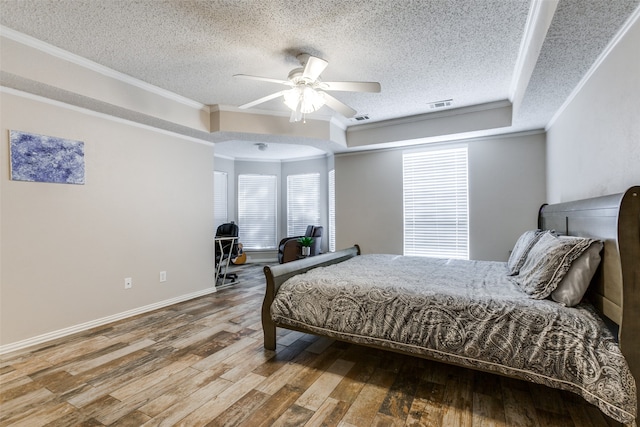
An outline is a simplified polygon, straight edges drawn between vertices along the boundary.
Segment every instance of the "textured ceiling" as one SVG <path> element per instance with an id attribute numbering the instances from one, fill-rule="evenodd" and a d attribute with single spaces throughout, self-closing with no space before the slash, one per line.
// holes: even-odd
<path id="1" fill-rule="evenodd" d="M 513 98 L 512 84 L 520 77 L 514 75 L 532 2 L 523 0 L 438 0 L 434 1 L 388 0 L 309 0 L 302 2 L 263 0 L 217 0 L 211 1 L 163 0 L 0 0 L 0 24 L 154 85 L 208 105 L 238 106 L 281 89 L 277 84 L 237 79 L 231 76 L 241 73 L 284 79 L 292 68 L 299 66 L 295 56 L 302 51 L 326 59 L 330 64 L 321 77 L 326 81 L 353 80 L 379 81 L 383 88 L 381 94 L 334 92 L 335 96 L 374 121 L 428 113 L 430 102 L 453 98 L 455 108 Z M 513 130 L 536 129 L 544 127 L 637 6 L 640 0 L 560 0 L 522 101 L 513 120 Z M 260 105 L 261 110 L 286 111 L 282 103 L 279 99 Z M 355 121 L 339 118 L 346 126 L 355 125 Z M 325 106 L 320 113 L 332 114 Z"/>
<path id="2" fill-rule="evenodd" d="M 522 107 L 514 118 L 514 126 L 526 128 L 533 124 L 545 126 L 573 90 L 620 28 L 640 4 L 639 0 L 561 0 L 558 5 L 527 88 Z"/>

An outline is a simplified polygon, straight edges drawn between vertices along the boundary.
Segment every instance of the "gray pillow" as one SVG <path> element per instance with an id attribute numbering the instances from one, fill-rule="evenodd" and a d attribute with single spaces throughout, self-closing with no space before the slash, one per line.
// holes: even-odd
<path id="1" fill-rule="evenodd" d="M 572 263 L 585 252 L 595 240 L 586 238 L 563 236 L 562 238 L 555 236 L 551 233 L 544 233 L 530 250 L 518 275 L 512 278 L 528 295 L 535 299 L 543 299 L 547 297 L 553 292 L 569 270 Z"/>
<path id="2" fill-rule="evenodd" d="M 517 275 L 524 264 L 528 253 L 533 246 L 546 231 L 544 231 L 537 229 L 539 230 L 529 230 L 524 232 L 518 239 L 515 244 L 507 262 L 508 271 L 510 276 Z"/>
<path id="3" fill-rule="evenodd" d="M 600 263 L 601 259 L 600 253 L 603 247 L 603 242 L 596 241 L 592 243 L 584 253 L 577 259 L 572 264 L 568 272 L 551 294 L 551 298 L 555 301 L 567 306 L 571 307 L 580 303 Z"/>

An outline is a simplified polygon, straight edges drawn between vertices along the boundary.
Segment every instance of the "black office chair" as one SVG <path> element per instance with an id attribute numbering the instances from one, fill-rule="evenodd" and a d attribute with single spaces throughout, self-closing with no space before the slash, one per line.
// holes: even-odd
<path id="1" fill-rule="evenodd" d="M 215 266 L 218 279 L 222 278 L 222 286 L 226 280 L 226 279 L 237 280 L 237 273 L 228 273 L 226 271 L 231 259 L 238 255 L 238 244 L 237 240 L 223 240 L 215 242 Z M 237 238 L 239 233 L 239 226 L 233 222 L 222 224 L 217 228 L 215 238 L 233 237 Z"/>

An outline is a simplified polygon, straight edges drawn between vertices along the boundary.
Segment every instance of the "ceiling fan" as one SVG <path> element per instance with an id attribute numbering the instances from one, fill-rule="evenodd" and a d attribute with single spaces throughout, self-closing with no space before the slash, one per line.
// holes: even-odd
<path id="1" fill-rule="evenodd" d="M 240 106 L 239 109 L 246 109 L 282 96 L 285 104 L 292 110 L 290 121 L 295 122 L 302 120 L 306 114 L 311 113 L 326 105 L 349 119 L 358 112 L 326 92 L 331 91 L 374 92 L 381 92 L 381 85 L 377 82 L 325 82 L 320 80 L 320 76 L 329 63 L 322 59 L 306 54 L 301 54 L 296 57 L 301 62 L 301 67 L 293 69 L 289 74 L 287 80 L 283 80 L 242 74 L 237 74 L 233 77 L 283 84 L 291 88 L 285 89 Z"/>

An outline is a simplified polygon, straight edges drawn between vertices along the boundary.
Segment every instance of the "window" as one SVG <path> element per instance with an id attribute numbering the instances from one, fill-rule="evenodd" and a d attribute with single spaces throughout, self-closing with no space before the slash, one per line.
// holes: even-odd
<path id="1" fill-rule="evenodd" d="M 329 251 L 333 252 L 336 250 L 336 246 L 335 219 L 335 170 L 330 170 L 328 176 L 328 193 L 329 215 Z"/>
<path id="2" fill-rule="evenodd" d="M 300 236 L 305 234 L 308 225 L 319 225 L 320 219 L 320 173 L 314 173 L 310 174 L 292 175 L 287 176 L 287 236 Z"/>
<path id="3" fill-rule="evenodd" d="M 403 156 L 404 235 L 404 255 L 430 256 L 468 259 L 468 216 L 467 147 L 461 148 L 445 149 L 406 153 Z"/>
<path id="4" fill-rule="evenodd" d="M 277 178 L 273 175 L 238 175 L 238 213 L 239 239 L 245 249 L 275 249 L 277 244 L 276 239 L 277 233 L 276 218 L 276 198 Z"/>
<path id="5" fill-rule="evenodd" d="M 228 182 L 227 177 L 227 173 L 224 172 L 214 171 L 214 224 L 216 229 L 220 225 L 228 222 L 227 195 Z"/>

